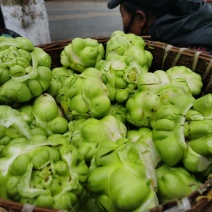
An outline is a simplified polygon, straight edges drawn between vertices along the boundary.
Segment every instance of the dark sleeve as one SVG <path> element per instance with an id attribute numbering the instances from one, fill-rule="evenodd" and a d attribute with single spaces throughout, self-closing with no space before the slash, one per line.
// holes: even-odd
<path id="1" fill-rule="evenodd" d="M 15 38 L 16 37 L 20 37 L 20 35 L 12 30 L 6 28 L 5 25 L 4 19 L 1 6 L 0 7 L 0 35 L 4 34 Z"/>
<path id="2" fill-rule="evenodd" d="M 201 8 L 205 1 L 201 0 L 169 0 L 169 12 L 173 15 L 178 16 L 182 16 L 187 15 Z"/>
<path id="3" fill-rule="evenodd" d="M 0 5 L 0 26 L 1 28 L 5 28 L 5 24 L 3 15 L 2 10 Z"/>

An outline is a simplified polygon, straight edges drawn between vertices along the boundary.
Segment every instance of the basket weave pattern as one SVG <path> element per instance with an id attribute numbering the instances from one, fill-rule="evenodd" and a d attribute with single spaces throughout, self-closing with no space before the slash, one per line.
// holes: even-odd
<path id="1" fill-rule="evenodd" d="M 149 71 L 154 71 L 160 69 L 164 71 L 175 65 L 183 65 L 189 68 L 202 76 L 204 86 L 202 92 L 202 94 L 212 93 L 212 55 L 202 52 L 184 48 L 179 48 L 165 43 L 157 42 L 149 40 L 144 38 L 146 45 L 145 49 L 152 53 L 153 57 L 152 65 Z M 52 68 L 56 67 L 61 66 L 60 59 L 60 54 L 65 46 L 71 42 L 70 40 L 65 40 L 63 41 L 59 41 L 47 44 L 40 45 L 40 47 L 50 54 L 52 61 Z M 109 38 L 109 37 L 92 37 L 105 45 Z"/>

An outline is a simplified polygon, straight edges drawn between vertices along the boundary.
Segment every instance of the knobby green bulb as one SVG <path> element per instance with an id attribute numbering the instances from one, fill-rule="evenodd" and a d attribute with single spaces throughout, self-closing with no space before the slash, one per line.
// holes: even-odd
<path id="1" fill-rule="evenodd" d="M 0 46 L 0 62 L 1 60 L 0 69 L 0 82 L 1 86 L 0 91 L 0 102 L 4 104 L 5 102 L 10 104 L 20 102 L 27 102 L 33 98 L 38 96 L 43 92 L 49 87 L 52 76 L 51 69 L 50 71 L 51 64 L 51 60 L 50 56 L 45 51 L 38 47 L 34 47 L 33 43 L 29 39 L 21 37 L 15 38 L 8 38 L 2 39 Z"/>

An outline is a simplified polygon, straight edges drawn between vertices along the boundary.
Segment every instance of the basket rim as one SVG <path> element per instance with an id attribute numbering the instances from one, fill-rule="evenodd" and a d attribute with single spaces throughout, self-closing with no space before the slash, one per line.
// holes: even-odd
<path id="1" fill-rule="evenodd" d="M 202 208 L 208 206 L 212 206 L 212 201 L 211 197 L 212 191 L 212 176 L 211 176 L 196 190 L 194 191 L 189 195 L 183 198 L 179 199 L 173 199 L 173 200 L 166 203 L 161 204 L 149 210 L 151 212 L 161 212 L 168 208 L 170 209 L 173 207 L 177 207 L 175 206 L 181 207 L 182 202 L 181 201 L 187 198 L 187 199 L 190 203 L 191 207 L 193 207 L 192 204 L 196 203 L 196 205 L 192 210 L 192 208 L 188 211 L 192 211 L 194 212 L 196 211 L 196 207 L 200 207 Z M 1 208 L 11 211 L 15 210 L 16 211 L 23 211 L 26 207 L 33 209 L 34 212 L 57 212 L 62 210 L 37 207 L 34 206 L 29 204 L 23 204 L 18 202 L 10 201 L 12 200 L 7 200 L 1 197 L 0 198 L 0 210 L 1 212 Z"/>
<path id="2" fill-rule="evenodd" d="M 199 58 L 201 58 L 207 60 L 212 60 L 212 55 L 206 52 L 193 49 L 189 48 L 179 47 L 163 42 L 151 40 L 151 37 L 149 36 L 141 36 L 139 37 L 143 38 L 146 44 L 146 46 L 151 48 L 152 47 L 164 48 L 168 47 L 171 49 L 168 49 L 176 53 L 180 52 L 189 56 L 192 56 L 196 54 L 199 54 Z M 63 39 L 65 40 L 60 40 L 48 43 L 38 45 L 38 47 L 46 49 L 47 47 L 48 49 L 49 50 L 55 50 L 64 46 L 71 42 L 74 39 Z M 94 39 L 101 43 L 105 43 L 112 37 L 104 36 L 94 36 L 89 38 Z"/>

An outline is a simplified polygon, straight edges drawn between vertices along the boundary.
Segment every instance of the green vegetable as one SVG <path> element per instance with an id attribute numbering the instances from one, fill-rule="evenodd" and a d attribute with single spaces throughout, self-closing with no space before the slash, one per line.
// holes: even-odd
<path id="1" fill-rule="evenodd" d="M 138 92 L 131 96 L 126 103 L 127 114 L 126 117 L 128 122 L 133 125 L 137 127 L 150 127 L 150 120 L 154 113 L 160 108 L 161 104 L 161 102 L 158 94 L 154 92 Z"/>
<path id="2" fill-rule="evenodd" d="M 183 92 L 186 93 L 190 94 L 191 92 L 191 91 L 186 80 L 176 81 L 172 80 L 166 72 L 162 70 L 157 70 L 154 72 L 149 72 L 143 73 L 138 76 L 138 80 L 137 85 L 139 91 L 143 91 L 156 89 L 156 90 L 167 86 L 168 85 L 172 86 L 180 90 L 181 88 Z M 174 75 L 176 68 L 175 70 L 173 66 L 173 70 L 172 72 Z"/>
<path id="3" fill-rule="evenodd" d="M 80 199 L 79 207 L 79 211 L 94 212 L 99 212 L 101 210 L 97 203 L 96 199 L 90 195 L 90 193 L 85 190 L 83 194 Z"/>
<path id="4" fill-rule="evenodd" d="M 68 80 L 73 76 L 74 72 L 73 70 L 67 67 L 57 67 L 52 70 L 52 79 L 50 83 L 50 85 L 46 92 L 52 96 L 56 98 L 59 92 L 64 86 L 63 86 L 66 80 Z"/>
<path id="5" fill-rule="evenodd" d="M 114 116 L 109 115 L 99 120 L 94 118 L 90 118 L 86 120 L 81 120 L 73 121 L 69 122 L 69 130 L 71 133 L 71 143 L 78 148 L 80 154 L 84 156 L 86 162 L 90 163 L 90 161 L 96 152 L 99 147 L 105 142 L 114 142 L 118 139 L 126 137 L 127 131 L 127 129 L 125 125 L 119 120 L 114 117 Z"/>
<path id="6" fill-rule="evenodd" d="M 46 92 L 56 99 L 54 100 L 60 105 L 63 110 L 64 115 L 66 119 L 70 121 L 71 120 L 73 119 L 72 113 L 70 108 L 69 106 L 68 87 L 71 85 L 69 85 L 72 78 L 76 73 L 71 69 L 67 67 L 65 67 L 61 66 L 63 67 L 58 67 L 53 69 L 52 72 L 52 79 L 49 87 L 47 91 Z"/>
<path id="7" fill-rule="evenodd" d="M 103 58 L 105 54 L 105 50 L 104 49 L 103 44 L 99 43 L 98 42 L 97 40 L 89 38 L 84 38 L 86 39 L 80 38 L 74 38 L 71 43 L 67 45 L 61 53 L 60 60 L 62 65 L 66 67 L 69 67 L 76 71 L 81 72 L 82 72 L 86 69 L 91 67 L 95 67 L 96 63 Z"/>
<path id="8" fill-rule="evenodd" d="M 12 129 L 12 127 L 15 131 L 15 133 L 18 133 L 24 137 L 30 139 L 32 134 L 31 133 L 30 129 L 28 125 L 25 121 L 20 114 L 20 112 L 7 105 L 0 105 L 0 126 L 5 126 L 4 130 L 6 130 L 5 128 L 9 128 Z"/>
<path id="9" fill-rule="evenodd" d="M 32 106 L 32 111 L 31 111 L 34 117 L 34 121 L 33 125 L 42 129 L 48 134 L 46 135 L 59 134 L 64 134 L 68 129 L 68 121 L 63 117 L 57 104 L 55 100 L 51 95 L 47 93 L 43 93 L 43 94 L 39 96 L 33 101 Z"/>
<path id="10" fill-rule="evenodd" d="M 162 165 L 162 166 L 156 169 L 157 178 L 158 182 L 158 186 L 157 195 L 161 204 L 178 198 L 183 198 L 187 196 L 195 190 L 199 188 L 201 184 L 195 177 L 195 176 L 189 173 L 185 168 L 181 167 L 171 167 L 164 165 Z"/>
<path id="11" fill-rule="evenodd" d="M 188 143 L 188 147 L 185 155 L 183 159 L 183 165 L 190 171 L 194 173 L 202 172 L 207 170 L 212 163 L 212 141 L 211 143 L 212 135 L 212 94 L 208 94 L 198 98 L 194 101 L 193 106 L 186 115 L 186 119 L 184 131 L 185 137 Z"/>
<path id="12" fill-rule="evenodd" d="M 43 49 L 36 47 L 35 47 L 33 52 L 34 52 L 35 55 L 38 59 L 38 63 L 40 66 L 44 66 L 50 68 L 51 66 L 51 61 L 52 63 L 50 55 L 46 53 Z"/>
<path id="13" fill-rule="evenodd" d="M 1 60 L 0 69 L 0 103 L 8 103 L 27 102 L 33 98 L 38 96 L 48 88 L 50 84 L 52 78 L 52 74 L 50 69 L 51 63 L 51 58 L 45 51 L 38 47 L 34 47 L 31 41 L 25 38 L 20 37 L 18 38 L 6 38 L 1 41 L 0 47 L 0 62 Z"/>
<path id="14" fill-rule="evenodd" d="M 107 89 L 101 78 L 101 72 L 94 68 L 89 68 L 79 75 L 75 74 L 65 82 L 57 97 L 57 101 L 61 106 L 65 113 L 70 115 L 67 115 L 72 118 L 101 118 L 109 114 L 111 103 L 109 98 Z"/>
<path id="15" fill-rule="evenodd" d="M 135 130 L 129 129 L 127 132 L 127 138 L 128 138 L 133 142 L 138 142 L 145 145 L 148 149 L 150 153 L 152 162 L 154 166 L 156 168 L 160 161 L 161 163 L 161 158 L 157 151 L 157 150 L 153 142 L 152 137 L 152 131 L 151 129 L 146 127 L 143 127 Z"/>
<path id="16" fill-rule="evenodd" d="M 165 104 L 158 109 L 155 116 L 155 122 L 153 126 L 152 137 L 153 141 L 158 152 L 162 160 L 166 165 L 171 166 L 177 165 L 181 161 L 184 156 L 185 152 L 187 148 L 187 145 L 185 141 L 184 130 L 185 116 L 188 110 L 193 106 L 194 98 L 188 95 L 183 95 L 181 96 L 177 96 L 170 99 L 170 103 Z"/>
<path id="17" fill-rule="evenodd" d="M 186 122 L 185 128 L 184 133 L 185 131 L 185 136 L 190 140 L 198 139 L 198 138 L 202 137 L 206 137 L 210 135 L 212 135 L 212 120 L 209 120 L 205 119 L 207 120 L 192 121 Z"/>
<path id="18" fill-rule="evenodd" d="M 0 139 L 1 139 L 5 136 L 6 128 L 5 126 L 4 128 L 4 126 L 0 124 Z"/>
<path id="19" fill-rule="evenodd" d="M 88 169 L 83 158 L 79 153 L 77 149 L 71 145 L 67 139 L 61 135 L 55 135 L 57 134 L 47 137 L 40 135 L 34 136 L 29 140 L 25 138 L 21 138 L 15 139 L 4 148 L 0 160 L 0 193 L 1 197 L 22 203 L 29 203 L 38 207 L 61 209 L 62 210 L 69 210 L 77 205 L 78 198 L 83 192 L 83 183 L 86 182 Z"/>
<path id="20" fill-rule="evenodd" d="M 176 96 L 187 94 L 180 88 L 175 87 L 171 84 L 163 84 L 156 88 L 148 89 L 143 91 L 139 91 L 137 92 L 128 99 L 126 103 L 127 115 L 127 121 L 133 125 L 139 127 L 153 127 L 154 123 L 155 122 L 154 117 L 158 109 L 163 105 L 167 103 L 173 98 Z M 187 93 L 188 97 L 191 95 Z"/>
<path id="21" fill-rule="evenodd" d="M 139 91 L 143 91 L 152 89 L 157 88 L 160 86 L 163 86 L 165 84 L 169 84 L 171 83 L 169 78 L 165 71 L 161 70 L 158 70 L 154 72 L 149 72 L 143 73 L 138 76 L 138 84 L 137 82 L 138 89 Z"/>
<path id="22" fill-rule="evenodd" d="M 205 156 L 211 156 L 212 154 L 212 144 L 211 142 L 212 138 L 212 134 L 209 134 L 209 135 L 197 138 L 189 141 L 190 144 L 192 148 L 193 149 L 198 153 Z"/>
<path id="23" fill-rule="evenodd" d="M 138 89 L 136 93 L 130 97 L 126 103 L 127 115 L 127 120 L 133 125 L 140 127 L 153 127 L 155 120 L 154 116 L 157 111 L 162 105 L 167 104 L 173 97 L 181 95 L 185 95 L 192 96 L 192 92 L 186 80 L 179 81 L 176 83 L 164 70 L 158 70 L 152 73 L 151 72 L 141 73 L 138 77 L 137 85 Z M 178 74 L 178 69 L 174 69 L 170 72 L 174 75 L 176 70 Z M 185 70 L 185 76 L 187 73 Z"/>
<path id="24" fill-rule="evenodd" d="M 212 164 L 212 154 L 209 155 L 211 156 L 207 156 L 207 157 L 203 155 L 198 153 L 198 152 L 194 150 L 190 144 L 188 142 L 187 149 L 182 160 L 182 163 L 185 168 L 189 171 L 193 173 L 200 173 L 206 171 Z"/>
<path id="25" fill-rule="evenodd" d="M 109 114 L 110 115 L 114 116 L 116 118 L 126 125 L 127 125 L 126 114 L 127 110 L 126 112 L 126 108 L 125 105 L 117 103 L 113 103 L 115 104 L 111 104 L 111 106 Z"/>
<path id="26" fill-rule="evenodd" d="M 120 139 L 115 142 L 109 142 L 99 148 L 97 152 L 92 160 L 92 163 L 89 169 L 89 173 L 87 183 L 87 187 L 90 192 L 95 195 L 97 203 L 100 207 L 100 211 L 145 211 L 157 205 L 158 203 L 157 198 L 151 183 L 151 176 L 148 175 L 148 171 L 146 168 L 145 161 L 140 153 L 140 148 L 137 143 L 131 142 L 127 139 Z"/>
<path id="27" fill-rule="evenodd" d="M 174 66 L 166 71 L 166 72 L 171 80 L 177 84 L 181 83 L 181 81 L 186 81 L 191 91 L 193 96 L 196 96 L 200 94 L 202 89 L 203 85 L 202 79 L 200 75 L 194 72 L 190 69 L 184 66 Z"/>
<path id="28" fill-rule="evenodd" d="M 146 67 L 144 68 L 139 65 L 136 61 L 127 62 L 125 57 L 121 55 L 118 59 L 114 59 L 109 61 L 104 61 L 106 62 L 99 61 L 96 66 L 101 72 L 102 74 L 102 79 L 103 81 L 106 85 L 109 93 L 109 97 L 112 102 L 116 102 L 121 103 L 126 102 L 129 96 L 133 94 L 137 89 L 137 82 L 139 75 L 148 71 Z"/>
<path id="29" fill-rule="evenodd" d="M 22 117 L 29 127 L 30 127 L 34 126 L 35 118 L 32 111 L 32 104 L 25 104 L 27 105 L 22 105 L 21 107 L 17 109 Z"/>
<path id="30" fill-rule="evenodd" d="M 212 103 L 212 93 L 211 95 L 210 93 L 205 95 L 200 98 L 196 99 L 195 103 L 194 101 L 193 109 L 196 111 L 197 111 L 202 114 L 205 118 L 212 119 L 212 109 L 211 111 Z"/>
<path id="31" fill-rule="evenodd" d="M 30 51 L 29 52 L 34 50 L 34 45 L 31 40 L 28 39 L 23 37 L 15 37 L 17 38 L 9 37 L 1 37 L 1 49 L 6 49 L 11 46 L 11 45 L 16 47 L 20 49 L 22 49 L 26 51 Z"/>
<path id="32" fill-rule="evenodd" d="M 31 134 L 34 135 L 37 133 L 44 134 L 42 135 L 62 134 L 66 133 L 68 130 L 68 121 L 63 115 L 61 110 L 57 104 L 55 100 L 51 95 L 47 93 L 43 93 L 43 94 L 35 98 L 30 104 L 26 104 L 20 107 L 18 110 L 21 117 L 28 126 L 30 129 Z"/>
<path id="33" fill-rule="evenodd" d="M 134 34 L 125 34 L 124 32 L 120 31 L 115 31 L 111 36 L 106 45 L 106 60 L 110 60 L 116 58 L 116 59 L 120 57 L 120 56 L 124 56 L 128 62 L 135 61 L 142 67 L 146 69 L 147 69 L 151 66 L 153 57 L 151 53 L 149 51 L 145 50 L 145 45 L 146 45 L 142 37 L 138 36 Z"/>

